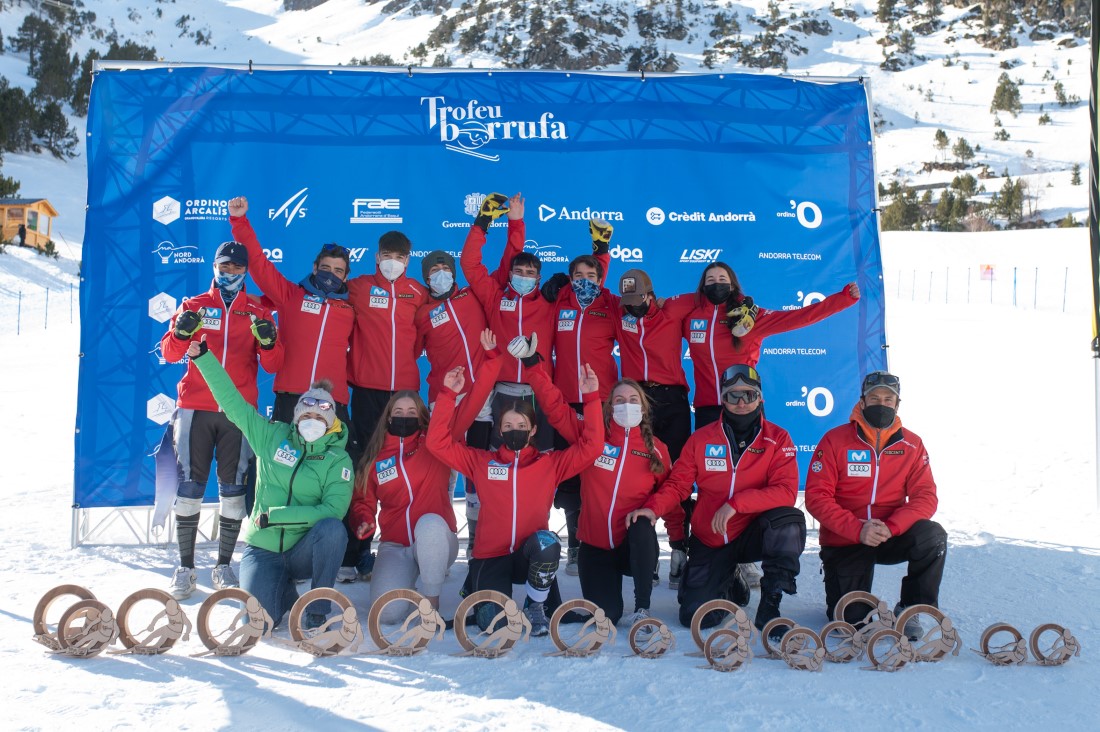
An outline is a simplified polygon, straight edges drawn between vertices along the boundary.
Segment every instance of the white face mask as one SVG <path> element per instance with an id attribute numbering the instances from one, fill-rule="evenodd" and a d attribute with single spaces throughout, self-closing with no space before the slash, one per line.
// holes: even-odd
<path id="1" fill-rule="evenodd" d="M 386 259 L 380 261 L 378 265 L 379 272 L 388 280 L 392 282 L 402 275 L 405 270 L 405 264 L 399 260 L 393 259 Z"/>
<path id="2" fill-rule="evenodd" d="M 637 427 L 642 420 L 642 408 L 640 404 L 628 403 L 621 403 L 612 406 L 612 416 L 615 422 L 626 429 Z"/>
<path id="3" fill-rule="evenodd" d="M 300 435 L 307 443 L 311 443 L 321 437 L 327 432 L 328 426 L 323 420 L 310 418 L 300 420 L 296 426 Z"/>
<path id="4" fill-rule="evenodd" d="M 454 276 L 449 270 L 439 270 L 429 275 L 429 282 L 432 293 L 438 295 L 442 295 L 448 293 L 454 285 Z"/>

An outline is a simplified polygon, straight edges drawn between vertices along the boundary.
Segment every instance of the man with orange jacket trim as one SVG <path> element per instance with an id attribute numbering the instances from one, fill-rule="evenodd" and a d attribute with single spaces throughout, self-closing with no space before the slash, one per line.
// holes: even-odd
<path id="1" fill-rule="evenodd" d="M 849 423 L 828 431 L 818 444 L 807 474 L 805 497 L 807 510 L 820 524 L 820 539 L 828 618 L 832 619 L 837 600 L 850 591 L 871 592 L 875 565 L 908 562 L 908 574 L 902 579 L 900 601 L 894 611 L 916 604 L 937 605 L 947 546 L 944 528 L 932 520 L 939 502 L 927 452 L 921 438 L 903 426 L 896 412 L 900 401 L 900 379 L 885 371 L 875 371 L 864 378 L 861 399 L 853 409 Z M 848 622 L 859 622 L 867 610 L 856 605 L 846 612 Z M 912 636 L 920 629 L 907 623 L 906 634 Z"/>

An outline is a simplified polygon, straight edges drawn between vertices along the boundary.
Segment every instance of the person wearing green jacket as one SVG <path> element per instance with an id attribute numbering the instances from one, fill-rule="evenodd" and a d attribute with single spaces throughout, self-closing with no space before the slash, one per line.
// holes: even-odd
<path id="1" fill-rule="evenodd" d="M 240 586 L 257 598 L 277 626 L 298 598 L 294 580 L 311 578 L 313 587 L 333 587 L 348 539 L 342 520 L 350 504 L 354 482 L 352 463 L 345 450 L 349 431 L 335 415 L 335 404 L 328 381 L 317 382 L 297 400 L 292 423 L 268 422 L 243 398 L 216 358 L 207 355 L 205 342 L 192 342 L 187 353 L 202 375 L 223 412 L 242 431 L 257 456 L 257 472 L 254 507 L 243 531 L 244 548 L 240 566 Z M 308 628 L 322 625 L 330 609 L 328 601 L 318 601 L 307 608 L 303 625 Z"/>

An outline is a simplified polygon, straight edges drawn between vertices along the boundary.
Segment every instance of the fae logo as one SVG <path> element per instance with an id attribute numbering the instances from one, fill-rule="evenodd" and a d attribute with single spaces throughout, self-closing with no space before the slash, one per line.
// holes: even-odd
<path id="1" fill-rule="evenodd" d="M 397 471 L 395 459 L 396 458 L 392 457 L 387 459 L 376 462 L 376 477 L 379 484 L 385 483 L 397 477 Z"/>
<path id="2" fill-rule="evenodd" d="M 204 258 L 194 253 L 197 247 L 193 245 L 182 245 L 166 240 L 159 242 L 152 252 L 160 257 L 162 264 L 189 264 L 204 263 Z"/>
<path id="3" fill-rule="evenodd" d="M 558 332 L 574 331 L 577 315 L 577 310 L 573 309 L 561 309 L 559 313 L 557 328 Z"/>
<path id="4" fill-rule="evenodd" d="M 639 263 L 643 262 L 643 252 L 641 248 L 632 248 L 616 246 L 609 249 L 609 256 L 613 259 L 630 263 Z"/>
<path id="5" fill-rule="evenodd" d="M 269 220 L 275 220 L 281 217 L 285 220 L 285 226 L 289 227 L 292 222 L 298 219 L 305 217 L 308 209 L 304 207 L 308 197 L 308 187 L 300 190 L 288 199 L 277 209 L 269 209 L 268 214 Z"/>
<path id="6" fill-rule="evenodd" d="M 464 106 L 449 106 L 444 96 L 420 97 L 421 107 L 427 102 L 428 112 L 428 130 L 438 129 L 440 140 L 448 150 L 468 155 L 492 162 L 499 162 L 500 155 L 484 153 L 480 150 L 494 140 L 567 140 L 568 135 L 565 123 L 554 120 L 554 113 L 543 111 L 537 121 L 505 121 L 502 107 L 498 105 L 481 105 L 478 100 L 471 100 Z"/>
<path id="7" fill-rule="evenodd" d="M 865 478 L 870 477 L 872 468 L 871 463 L 871 456 L 869 450 L 848 450 L 847 455 L 848 459 L 847 470 L 848 477 L 858 477 Z"/>
<path id="8" fill-rule="evenodd" d="M 152 218 L 162 224 L 167 225 L 179 219 L 180 213 L 180 203 L 176 199 L 166 196 L 153 203 L 153 207 Z"/>
<path id="9" fill-rule="evenodd" d="M 717 261 L 723 249 L 694 249 L 690 250 L 684 249 L 679 260 L 682 263 L 712 263 Z"/>
<path id="10" fill-rule="evenodd" d="M 727 446 L 723 444 L 705 444 L 704 453 L 704 462 L 705 470 L 713 472 L 727 470 Z"/>
<path id="11" fill-rule="evenodd" d="M 645 214 L 646 221 L 652 225 L 657 226 L 663 224 L 666 219 L 666 214 L 660 207 L 650 207 Z"/>
<path id="12" fill-rule="evenodd" d="M 353 214 L 349 222 L 353 224 L 403 224 L 403 217 L 399 215 L 400 199 L 396 198 L 355 198 L 353 202 Z"/>
<path id="13" fill-rule="evenodd" d="M 171 319 L 177 305 L 176 299 L 163 291 L 148 300 L 148 316 L 159 322 L 166 322 Z"/>

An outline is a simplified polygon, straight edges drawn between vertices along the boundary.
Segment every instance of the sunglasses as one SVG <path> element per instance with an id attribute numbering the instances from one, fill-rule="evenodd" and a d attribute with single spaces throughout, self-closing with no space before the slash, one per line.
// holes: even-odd
<path id="1" fill-rule="evenodd" d="M 349 250 L 344 246 L 334 243 L 327 243 L 322 246 L 321 252 L 328 254 L 333 254 L 337 256 L 345 256 L 349 254 Z"/>
<path id="2" fill-rule="evenodd" d="M 299 403 L 308 407 L 315 407 L 323 411 L 333 410 L 333 405 L 330 401 L 313 397 L 300 397 Z"/>
<path id="3" fill-rule="evenodd" d="M 876 371 L 867 375 L 863 381 L 862 390 L 865 394 L 868 390 L 878 387 L 888 387 L 896 392 L 900 392 L 900 381 L 899 377 L 884 371 Z"/>
<path id="4" fill-rule="evenodd" d="M 750 390 L 744 391 L 732 390 L 723 394 L 723 400 L 730 404 L 737 404 L 742 403 L 751 404 L 758 400 L 761 396 L 760 391 Z"/>

